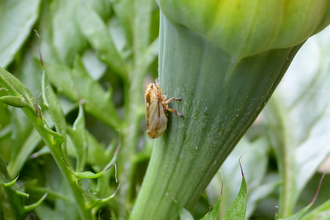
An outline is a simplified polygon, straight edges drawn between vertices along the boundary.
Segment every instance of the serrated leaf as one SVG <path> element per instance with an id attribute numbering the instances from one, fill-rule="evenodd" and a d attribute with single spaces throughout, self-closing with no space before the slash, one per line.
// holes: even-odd
<path id="1" fill-rule="evenodd" d="M 13 199 L 17 199 L 16 195 L 24 196 L 25 197 L 29 197 L 29 194 L 26 193 L 19 190 L 14 184 L 15 184 L 17 179 L 18 179 L 18 175 L 14 180 L 10 181 L 8 180 L 9 176 L 8 172 L 2 157 L 0 153 L 0 187 L 2 186 L 6 188 L 6 193 L 10 195 L 5 196 L 6 200 L 9 199 L 9 200 Z M 6 197 L 8 196 L 9 198 Z M 1 188 L 0 190 L 1 192 Z M 0 197 L 1 199 L 1 195 Z M 10 198 L 11 197 L 13 198 Z"/>
<path id="2" fill-rule="evenodd" d="M 34 111 L 35 100 L 32 94 L 28 88 L 21 82 L 15 77 L 10 73 L 0 67 L 0 85 L 5 88 L 9 95 L 15 96 L 20 98 L 26 102 L 27 107 L 31 108 Z"/>
<path id="3" fill-rule="evenodd" d="M 76 56 L 74 63 L 74 67 L 72 73 L 72 78 L 75 86 L 78 90 L 80 94 L 82 99 L 86 99 L 84 105 L 87 111 L 99 118 L 107 124 L 115 127 L 116 128 L 120 127 L 120 120 L 113 103 L 111 98 L 111 92 L 109 91 L 105 92 L 99 83 L 93 80 L 86 70 L 81 61 L 80 57 Z"/>
<path id="4" fill-rule="evenodd" d="M 77 102 L 81 99 L 84 100 L 84 107 L 87 112 L 93 115 L 109 126 L 116 128 L 120 127 L 120 120 L 113 103 L 111 97 L 109 93 L 104 91 L 100 85 L 91 78 L 84 68 L 79 57 L 76 57 L 73 70 L 65 66 L 56 64 L 45 63 L 46 73 L 51 83 L 55 85 L 59 92 L 62 93 L 70 99 Z M 77 95 L 80 94 L 80 97 Z"/>
<path id="5" fill-rule="evenodd" d="M 116 164 L 113 164 L 107 167 L 102 171 L 97 173 L 94 173 L 90 171 L 76 172 L 72 171 L 74 170 L 69 169 L 69 171 L 79 179 L 92 179 L 97 178 L 101 176 L 106 172 L 114 165 L 115 165 L 115 174 L 116 172 L 115 176 L 117 173 L 117 168 Z"/>
<path id="6" fill-rule="evenodd" d="M 15 96 L 20 97 L 25 99 L 27 103 L 27 107 L 23 108 L 24 113 L 26 114 L 34 126 L 43 138 L 46 143 L 51 146 L 56 145 L 60 145 L 63 141 L 63 136 L 57 133 L 50 129 L 45 120 L 42 114 L 40 107 L 36 105 L 35 100 L 31 92 L 24 84 L 11 74 L 5 70 L 0 67 L 0 85 L 4 87 L 7 90 L 8 94 Z"/>
<path id="7" fill-rule="evenodd" d="M 245 178 L 242 169 L 242 178 L 241 187 L 237 196 L 234 201 L 230 207 L 228 212 L 227 212 L 225 217 L 224 220 L 244 220 L 246 215 L 247 194 L 247 188 Z"/>
<path id="8" fill-rule="evenodd" d="M 247 185 L 249 186 L 247 205 L 246 217 L 249 218 L 257 204 L 258 200 L 265 197 L 275 190 L 278 185 L 278 181 L 264 184 L 262 184 L 267 170 L 268 162 L 268 154 L 270 147 L 266 138 L 259 138 L 251 142 L 249 141 L 247 137 L 243 137 L 223 164 L 220 169 L 222 174 L 217 173 L 209 185 L 206 190 L 210 204 L 214 204 L 217 200 L 217 195 L 220 195 L 221 187 L 222 182 L 223 182 L 223 188 L 224 194 L 222 198 L 222 203 L 220 207 L 219 216 L 222 220 L 229 209 L 229 208 L 236 196 L 242 181 L 241 178 L 239 165 L 237 162 L 238 158 L 244 154 L 242 163 L 245 168 L 245 173 Z M 223 175 L 224 182 L 221 180 Z"/>

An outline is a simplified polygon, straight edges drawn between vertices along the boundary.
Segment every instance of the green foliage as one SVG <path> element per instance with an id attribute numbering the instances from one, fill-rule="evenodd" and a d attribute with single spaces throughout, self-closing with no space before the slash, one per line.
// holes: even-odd
<path id="1" fill-rule="evenodd" d="M 278 219 L 318 219 L 330 212 L 329 193 L 323 188 L 312 209 L 310 203 L 316 191 L 315 184 L 320 178 L 316 170 L 329 154 L 330 108 L 327 92 L 330 85 L 328 48 L 330 44 L 329 30 L 308 41 L 303 48 L 264 111 L 245 136 L 241 139 L 268 100 L 301 45 L 264 52 L 253 57 L 235 59 L 202 37 L 183 26 L 172 24 L 160 11 L 156 3 L 150 0 L 95 0 L 91 1 L 43 0 L 1 0 L 0 5 L 0 212 L 4 219 L 159 219 L 244 219 L 253 218 L 274 219 L 274 208 L 278 205 Z M 169 113 L 168 131 L 154 142 L 145 135 L 143 94 L 145 86 L 156 78 L 158 68 L 161 88 L 168 97 L 182 97 L 182 103 L 170 103 L 170 107 L 184 114 L 183 119 Z M 243 179 L 237 161 L 242 155 Z M 158 37 L 160 16 L 161 18 L 160 37 Z M 158 49 L 160 62 L 157 67 Z M 220 165 L 223 178 L 218 172 Z"/>

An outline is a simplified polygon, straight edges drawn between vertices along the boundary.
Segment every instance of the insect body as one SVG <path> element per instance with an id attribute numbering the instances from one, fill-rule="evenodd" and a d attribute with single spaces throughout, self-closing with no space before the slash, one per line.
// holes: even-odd
<path id="1" fill-rule="evenodd" d="M 162 135 L 166 129 L 168 120 L 167 111 L 170 111 L 175 113 L 182 118 L 184 116 L 177 111 L 168 107 L 168 103 L 174 100 L 181 100 L 181 98 L 171 98 L 166 101 L 166 97 L 163 93 L 156 79 L 156 83 L 150 83 L 147 87 L 145 93 L 145 105 L 146 113 L 147 129 L 147 133 L 150 138 L 156 138 Z"/>

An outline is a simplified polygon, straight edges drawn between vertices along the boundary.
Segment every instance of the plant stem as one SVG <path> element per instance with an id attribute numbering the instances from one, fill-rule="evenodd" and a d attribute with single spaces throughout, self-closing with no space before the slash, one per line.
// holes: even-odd
<path id="1" fill-rule="evenodd" d="M 291 48 L 273 50 L 245 58 L 232 57 L 227 54 L 190 30 L 183 26 L 173 24 L 161 15 L 159 64 L 161 89 L 169 97 L 182 97 L 181 103 L 173 103 L 173 108 L 184 114 L 184 119 L 180 118 L 175 115 L 170 115 L 167 132 L 157 139 L 144 181 L 131 215 L 131 220 L 144 219 L 176 219 L 178 215 L 173 200 L 177 200 L 178 204 L 188 209 L 192 209 L 208 184 L 223 162 L 259 114 L 272 94 L 301 45 Z"/>

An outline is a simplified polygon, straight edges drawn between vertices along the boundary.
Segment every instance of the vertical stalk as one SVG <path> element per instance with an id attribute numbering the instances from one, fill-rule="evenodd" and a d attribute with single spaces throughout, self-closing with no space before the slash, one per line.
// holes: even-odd
<path id="1" fill-rule="evenodd" d="M 258 115 L 272 94 L 301 45 L 290 48 L 272 50 L 246 58 L 232 57 L 200 36 L 183 26 L 173 24 L 161 14 L 159 65 L 160 83 L 164 93 L 169 97 L 182 97 L 181 103 L 173 103 L 171 107 L 184 114 L 184 120 L 174 115 L 170 115 L 167 132 L 157 140 L 152 155 L 144 181 L 131 215 L 131 220 L 146 219 L 174 219 L 178 217 L 173 199 L 180 205 L 188 209 L 192 209 L 208 184 L 223 162 Z"/>
<path id="2" fill-rule="evenodd" d="M 289 216 L 293 213 L 297 198 L 298 197 L 294 196 L 298 194 L 295 192 L 296 188 L 293 184 L 296 177 L 293 172 L 295 164 L 292 155 L 294 155 L 293 148 L 287 146 L 290 146 L 290 140 L 286 139 L 288 133 L 290 133 L 286 129 L 290 127 L 288 123 L 290 121 L 283 112 L 284 110 L 281 106 L 281 100 L 278 100 L 277 97 L 273 97 L 273 99 L 268 103 L 269 108 L 265 112 L 265 120 L 268 121 L 267 125 L 273 125 L 274 127 L 268 127 L 273 133 L 276 132 L 276 134 L 270 136 L 272 142 L 275 147 L 273 148 L 275 152 L 278 163 L 278 169 L 281 176 L 282 184 L 280 189 L 279 204 L 279 208 L 278 212 L 280 216 L 285 217 Z M 284 138 L 277 138 L 282 137 Z"/>
<path id="3" fill-rule="evenodd" d="M 125 106 L 126 106 L 125 117 L 122 130 L 122 141 L 121 145 L 122 145 L 120 153 L 118 170 L 120 174 L 120 179 L 121 185 L 120 190 L 123 194 L 121 196 L 121 201 L 123 204 L 130 205 L 131 203 L 131 198 L 133 187 L 132 182 L 134 166 L 134 158 L 136 150 L 137 142 L 137 137 L 142 114 L 140 110 L 142 105 L 143 96 L 142 93 L 143 77 L 138 77 L 134 76 L 125 86 L 125 93 L 127 96 Z M 140 76 L 141 74 L 135 74 Z"/>
<path id="4" fill-rule="evenodd" d="M 135 184 L 133 179 L 135 167 L 135 156 L 136 152 L 138 135 L 141 121 L 144 115 L 143 100 L 143 81 L 152 59 L 149 60 L 147 55 L 150 42 L 150 28 L 152 8 L 154 2 L 151 0 L 133 0 L 134 10 L 134 15 L 129 15 L 133 20 L 133 60 L 133 64 L 129 74 L 128 80 L 125 83 L 125 116 L 122 131 L 122 145 L 119 157 L 119 179 L 121 183 L 120 198 L 121 207 L 119 207 L 120 211 L 120 217 L 125 218 L 126 211 L 131 208 L 132 200 L 135 193 Z"/>

